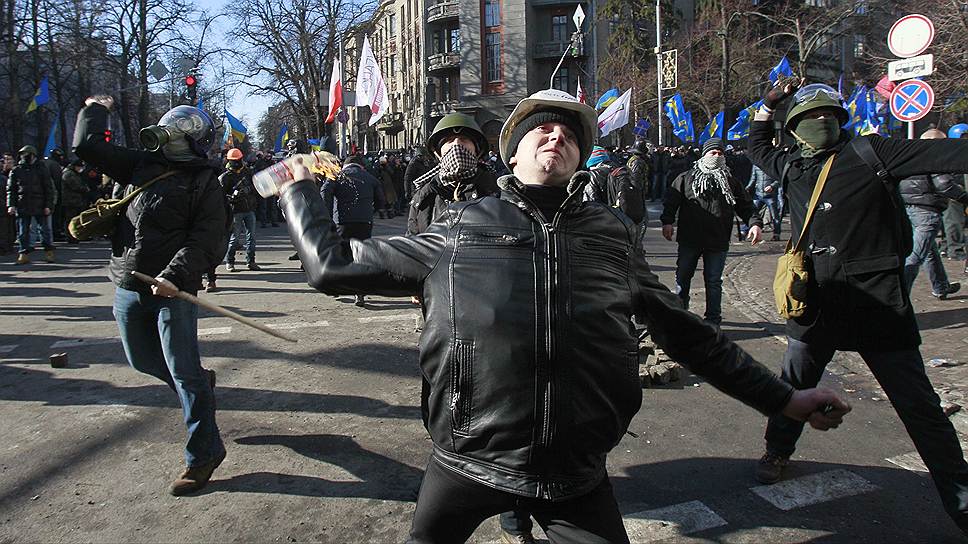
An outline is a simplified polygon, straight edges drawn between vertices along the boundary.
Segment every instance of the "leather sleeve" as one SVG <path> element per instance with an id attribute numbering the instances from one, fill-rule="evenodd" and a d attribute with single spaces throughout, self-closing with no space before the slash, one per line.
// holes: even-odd
<path id="1" fill-rule="evenodd" d="M 418 291 L 427 275 L 432 271 L 441 255 L 447 242 L 448 225 L 441 222 L 432 224 L 426 232 L 411 237 L 401 236 L 380 237 L 363 240 L 342 241 L 336 231 L 330 215 L 326 212 L 321 196 L 314 190 L 312 183 L 302 181 L 293 184 L 280 195 L 280 205 L 285 211 L 290 237 L 298 252 L 311 286 L 320 291 L 330 295 L 351 294 L 375 294 L 389 296 L 409 296 Z"/>
<path id="2" fill-rule="evenodd" d="M 964 205 L 968 205 L 968 194 L 960 184 L 954 183 L 950 175 L 943 174 L 931 176 L 931 182 L 934 186 L 935 192 L 945 197 L 958 202 Z"/>
<path id="3" fill-rule="evenodd" d="M 192 290 L 192 278 L 198 278 L 210 269 L 213 263 L 219 263 L 225 253 L 227 240 L 225 233 L 227 218 L 224 192 L 213 176 L 210 176 L 202 193 L 198 199 L 197 209 L 193 210 L 194 215 L 192 225 L 182 248 L 177 251 L 167 266 L 159 275 L 171 281 L 182 290 Z"/>
<path id="4" fill-rule="evenodd" d="M 678 297 L 666 288 L 650 270 L 641 250 L 636 250 L 633 262 L 635 277 L 633 308 L 635 314 L 645 318 L 655 343 L 675 361 L 685 365 L 692 372 L 702 377 L 718 389 L 767 415 L 779 413 L 793 394 L 793 388 L 723 335 L 722 331 L 684 309 Z"/>

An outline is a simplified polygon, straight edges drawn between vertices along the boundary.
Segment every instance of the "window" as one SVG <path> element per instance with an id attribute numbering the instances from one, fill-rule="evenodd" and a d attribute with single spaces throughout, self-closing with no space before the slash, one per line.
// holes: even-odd
<path id="1" fill-rule="evenodd" d="M 449 35 L 448 52 L 455 53 L 460 53 L 460 28 L 453 28 L 448 31 Z"/>
<path id="2" fill-rule="evenodd" d="M 562 66 L 557 71 L 553 79 L 553 88 L 570 93 L 570 75 L 568 67 Z"/>
<path id="3" fill-rule="evenodd" d="M 495 27 L 501 25 L 500 5 L 499 0 L 484 0 L 484 27 Z"/>
<path id="4" fill-rule="evenodd" d="M 501 68 L 501 34 L 496 32 L 488 32 L 485 37 L 486 67 L 487 83 L 493 83 L 503 81 L 503 76 Z"/>
<path id="5" fill-rule="evenodd" d="M 438 30 L 433 32 L 432 37 L 432 53 L 435 54 L 439 53 L 444 52 L 442 38 L 443 40 L 442 32 Z"/>
<path id="6" fill-rule="evenodd" d="M 569 36 L 567 34 L 567 15 L 555 15 L 552 17 L 551 32 L 551 41 L 564 42 L 569 40 Z"/>
<path id="7" fill-rule="evenodd" d="M 395 35 L 395 22 L 396 18 L 395 14 L 391 12 L 388 17 L 388 31 L 390 36 Z"/>

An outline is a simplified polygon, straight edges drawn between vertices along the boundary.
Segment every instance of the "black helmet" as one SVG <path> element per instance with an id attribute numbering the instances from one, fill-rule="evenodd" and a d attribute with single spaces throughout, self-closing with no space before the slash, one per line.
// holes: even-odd
<path id="1" fill-rule="evenodd" d="M 452 134 L 462 134 L 471 138 L 476 144 L 478 157 L 486 155 L 489 149 L 489 144 L 478 124 L 472 117 L 461 113 L 451 113 L 443 117 L 436 125 L 428 139 L 427 146 L 435 154 L 439 154 L 441 140 L 446 136 Z"/>
<path id="2" fill-rule="evenodd" d="M 645 140 L 637 140 L 633 146 L 631 153 L 644 157 L 648 155 L 650 151 L 649 147 L 649 143 Z"/>
<path id="3" fill-rule="evenodd" d="M 33 146 L 29 145 L 25 145 L 18 151 L 18 155 L 22 155 L 29 154 L 36 156 L 38 156 L 38 150 Z"/>

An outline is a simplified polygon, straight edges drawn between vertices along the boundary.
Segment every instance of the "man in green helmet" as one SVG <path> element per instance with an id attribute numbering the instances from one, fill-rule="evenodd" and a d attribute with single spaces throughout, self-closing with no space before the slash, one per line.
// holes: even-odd
<path id="1" fill-rule="evenodd" d="M 968 142 L 957 140 L 909 140 L 869 136 L 853 137 L 841 128 L 849 118 L 839 93 L 826 85 L 814 84 L 800 88 L 801 80 L 785 79 L 768 91 L 751 127 L 749 158 L 767 174 L 784 184 L 791 215 L 792 244 L 805 235 L 810 274 L 805 315 L 787 320 L 788 347 L 783 361 L 782 378 L 799 390 L 816 386 L 835 351 L 856 351 L 863 358 L 893 404 L 935 482 L 945 508 L 962 530 L 968 532 L 968 469 L 955 430 L 942 411 L 938 397 L 926 375 L 918 346 L 921 341 L 903 274 L 905 259 L 910 252 L 912 236 L 898 190 L 898 181 L 913 175 L 968 172 Z M 764 484 L 778 482 L 802 432 L 803 424 L 777 413 L 770 418 L 766 431 L 766 452 L 756 467 L 756 478 Z M 797 143 L 789 148 L 774 148 L 772 122 L 773 111 L 787 98 L 793 98 L 785 126 Z M 826 161 L 831 165 L 807 231 L 802 233 L 807 207 Z"/>

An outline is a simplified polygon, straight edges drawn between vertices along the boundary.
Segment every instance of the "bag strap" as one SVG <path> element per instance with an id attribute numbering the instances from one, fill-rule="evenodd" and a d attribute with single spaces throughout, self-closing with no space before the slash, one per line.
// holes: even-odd
<path id="1" fill-rule="evenodd" d="M 886 167 L 874 150 L 868 138 L 862 137 L 852 139 L 851 144 L 854 150 L 858 155 L 873 171 L 876 177 L 883 183 L 891 198 L 892 205 L 900 211 L 901 207 L 897 201 L 896 192 L 889 184 L 889 174 Z"/>
<path id="2" fill-rule="evenodd" d="M 800 251 L 804 236 L 808 231 L 817 204 L 824 187 L 836 155 L 832 154 L 825 163 L 818 178 L 813 190 L 802 229 L 794 247 L 795 251 Z M 786 245 L 789 251 L 792 240 Z"/>
<path id="3" fill-rule="evenodd" d="M 123 206 L 130 202 L 133 198 L 156 182 L 174 175 L 178 172 L 171 170 L 173 171 L 168 171 L 154 178 L 143 184 L 119 201 L 117 206 Z"/>

